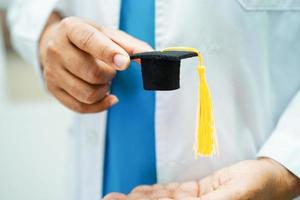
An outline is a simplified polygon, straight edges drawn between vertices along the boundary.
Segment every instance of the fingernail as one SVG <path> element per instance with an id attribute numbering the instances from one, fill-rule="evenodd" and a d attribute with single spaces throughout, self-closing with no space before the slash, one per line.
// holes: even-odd
<path id="1" fill-rule="evenodd" d="M 112 106 L 118 103 L 119 101 L 119 100 L 116 96 L 112 96 L 111 100 L 110 101 L 111 106 Z"/>
<path id="2" fill-rule="evenodd" d="M 121 54 L 116 54 L 113 59 L 114 64 L 115 64 L 118 69 L 124 69 L 126 66 L 128 62 L 128 57 Z"/>

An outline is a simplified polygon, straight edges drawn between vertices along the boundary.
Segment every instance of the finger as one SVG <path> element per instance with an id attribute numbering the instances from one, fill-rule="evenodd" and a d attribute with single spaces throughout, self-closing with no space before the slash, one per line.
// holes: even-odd
<path id="1" fill-rule="evenodd" d="M 57 72 L 56 76 L 60 77 L 56 79 L 61 81 L 62 82 L 58 85 L 70 95 L 74 97 L 74 98 L 82 103 L 89 104 L 93 104 L 100 101 L 102 99 L 107 95 L 109 88 L 109 84 L 97 85 L 92 85 L 85 82 L 71 74 L 67 71 L 63 69 L 59 70 L 57 70 Z"/>
<path id="2" fill-rule="evenodd" d="M 127 196 L 125 194 L 113 192 L 114 193 L 110 193 L 106 195 L 103 199 L 104 200 L 122 200 L 127 199 Z"/>
<path id="3" fill-rule="evenodd" d="M 164 185 L 160 184 L 156 184 L 152 185 L 152 186 L 154 190 L 164 189 L 166 187 Z"/>
<path id="4" fill-rule="evenodd" d="M 191 181 L 189 182 L 185 182 L 179 185 L 176 189 L 174 193 L 174 198 L 177 199 L 181 199 L 187 197 L 198 197 L 199 189 L 198 183 L 195 181 Z"/>
<path id="5" fill-rule="evenodd" d="M 131 192 L 130 194 L 137 193 L 143 193 L 148 194 L 152 192 L 154 188 L 152 187 L 154 186 L 146 185 L 142 185 L 135 187 Z"/>
<path id="6" fill-rule="evenodd" d="M 207 176 L 209 177 L 205 177 L 205 178 L 200 180 L 199 183 L 199 196 L 205 195 L 206 194 L 214 190 L 213 186 L 212 185 L 213 180 L 213 176 Z"/>
<path id="7" fill-rule="evenodd" d="M 172 198 L 159 198 L 159 200 L 175 200 Z"/>
<path id="8" fill-rule="evenodd" d="M 214 174 L 207 177 L 206 177 L 198 182 L 199 184 L 199 194 L 200 196 L 210 192 L 218 189 L 223 186 L 230 184 L 231 179 L 229 167 L 226 167 L 215 172 Z"/>
<path id="9" fill-rule="evenodd" d="M 159 195 L 162 193 L 165 193 L 165 185 L 157 183 L 157 184 L 152 185 L 153 191 L 151 195 L 151 196 L 155 197 L 156 196 L 162 196 L 163 199 L 163 195 Z M 150 199 L 154 199 L 156 198 L 152 198 Z"/>
<path id="10" fill-rule="evenodd" d="M 76 46 L 82 50 L 88 53 L 94 57 L 99 59 L 103 61 L 109 65 L 114 67 L 120 70 L 127 68 L 130 61 L 129 55 L 127 54 L 125 50 L 115 43 L 103 33 L 87 23 L 79 19 L 75 18 L 68 18 L 64 23 L 67 28 L 67 35 L 70 41 Z"/>
<path id="11" fill-rule="evenodd" d="M 150 196 L 151 196 L 154 189 L 152 186 L 146 185 L 136 186 L 129 194 L 128 197 L 131 199 L 141 199 L 150 198 Z"/>
<path id="12" fill-rule="evenodd" d="M 179 200 L 200 200 L 200 198 L 198 197 L 184 197 L 182 198 L 177 199 Z"/>
<path id="13" fill-rule="evenodd" d="M 161 199 L 170 198 L 170 193 L 163 185 L 159 184 L 156 184 L 151 186 L 145 185 L 139 186 L 133 189 L 131 193 L 128 195 L 130 199 L 140 199 L 138 200 L 145 199 Z"/>
<path id="14" fill-rule="evenodd" d="M 180 184 L 176 182 L 173 182 L 169 183 L 166 185 L 166 189 L 170 190 L 171 191 L 175 191 L 180 185 Z"/>
<path id="15" fill-rule="evenodd" d="M 251 199 L 246 196 L 243 196 L 243 193 L 233 189 L 233 188 L 228 186 L 224 186 L 220 188 L 219 189 L 208 193 L 203 196 L 201 196 L 199 200 L 234 200 L 249 199 Z"/>
<path id="16" fill-rule="evenodd" d="M 172 195 L 169 190 L 163 188 L 161 189 L 153 190 L 153 191 L 150 197 L 152 199 L 158 199 L 167 198 L 171 198 L 171 194 Z"/>
<path id="17" fill-rule="evenodd" d="M 83 113 L 94 113 L 101 112 L 108 109 L 109 108 L 118 102 L 118 100 L 116 96 L 112 95 L 108 95 L 104 97 L 101 101 L 91 105 L 82 103 L 77 100 L 66 92 L 60 89 L 57 89 L 57 90 L 55 93 L 56 98 L 64 105 L 72 110 L 76 112 Z"/>
<path id="18" fill-rule="evenodd" d="M 106 63 L 94 58 L 88 54 L 70 45 L 70 51 L 64 55 L 63 60 L 63 64 L 68 70 L 69 71 L 76 76 L 85 81 L 92 84 L 105 84 L 111 81 L 115 75 L 116 73 L 115 69 L 108 65 Z"/>

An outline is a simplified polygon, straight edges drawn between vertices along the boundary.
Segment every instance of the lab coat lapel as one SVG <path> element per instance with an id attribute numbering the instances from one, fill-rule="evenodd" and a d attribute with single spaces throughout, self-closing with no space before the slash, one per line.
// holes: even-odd
<path id="1" fill-rule="evenodd" d="M 71 138 L 72 143 L 71 147 L 74 151 L 71 152 L 75 154 L 70 158 L 74 158 L 72 164 L 75 165 L 69 168 L 73 168 L 75 166 L 75 170 L 71 172 L 71 176 L 76 181 L 72 181 L 70 188 L 70 194 L 75 195 L 69 199 L 76 200 L 99 200 L 102 194 L 102 181 L 103 173 L 104 155 L 106 127 L 106 118 L 107 112 L 100 112 L 102 113 L 83 115 L 77 115 Z M 85 18 L 97 21 L 99 24 L 117 29 L 119 25 L 119 16 L 121 0 L 94 0 L 92 3 L 97 7 L 98 11 L 92 17 L 89 13 L 83 14 Z M 78 4 L 79 7 L 82 3 L 81 0 Z"/>
<path id="2" fill-rule="evenodd" d="M 74 190 L 70 193 L 76 195 L 70 199 L 81 200 L 87 200 L 89 199 L 98 200 L 102 191 L 101 192 L 102 184 L 103 164 L 104 156 L 105 138 L 106 118 L 106 112 L 101 113 L 84 115 L 76 115 L 75 123 L 71 132 L 72 133 L 71 138 L 72 144 L 71 149 L 74 154 L 71 164 L 72 163 L 71 169 L 74 168 L 70 175 L 76 180 L 72 183 L 72 190 Z"/>

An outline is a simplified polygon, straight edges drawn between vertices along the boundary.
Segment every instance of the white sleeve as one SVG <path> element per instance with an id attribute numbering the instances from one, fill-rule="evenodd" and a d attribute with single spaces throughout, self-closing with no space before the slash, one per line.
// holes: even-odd
<path id="1" fill-rule="evenodd" d="M 11 39 L 13 46 L 25 60 L 29 62 L 34 65 L 36 70 L 40 76 L 42 81 L 41 67 L 40 67 L 38 47 L 40 36 L 49 17 L 52 12 L 58 4 L 58 0 L 15 0 L 9 9 L 8 16 L 8 22 L 11 33 Z"/>
<path id="2" fill-rule="evenodd" d="M 274 131 L 270 137 L 267 141 L 263 146 L 258 155 L 260 157 L 268 157 L 273 159 L 280 163 L 284 166 L 295 175 L 300 178 L 300 90 L 296 94 L 291 102 L 281 117 Z"/>

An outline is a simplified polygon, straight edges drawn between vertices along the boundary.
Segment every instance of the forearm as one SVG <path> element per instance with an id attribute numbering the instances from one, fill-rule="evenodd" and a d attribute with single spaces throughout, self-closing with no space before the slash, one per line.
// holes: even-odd
<path id="1" fill-rule="evenodd" d="M 300 106 L 300 90 L 299 90 L 289 104 L 286 109 L 283 113 L 277 125 L 269 139 L 267 140 L 258 154 L 258 157 L 266 157 L 270 158 L 278 163 L 286 169 L 287 177 L 292 177 L 289 179 L 285 179 L 282 181 L 287 181 L 285 184 L 289 186 L 290 190 L 290 194 L 300 195 L 300 162 L 298 152 L 300 152 L 300 147 L 299 143 L 300 137 L 300 126 L 299 122 Z"/>

